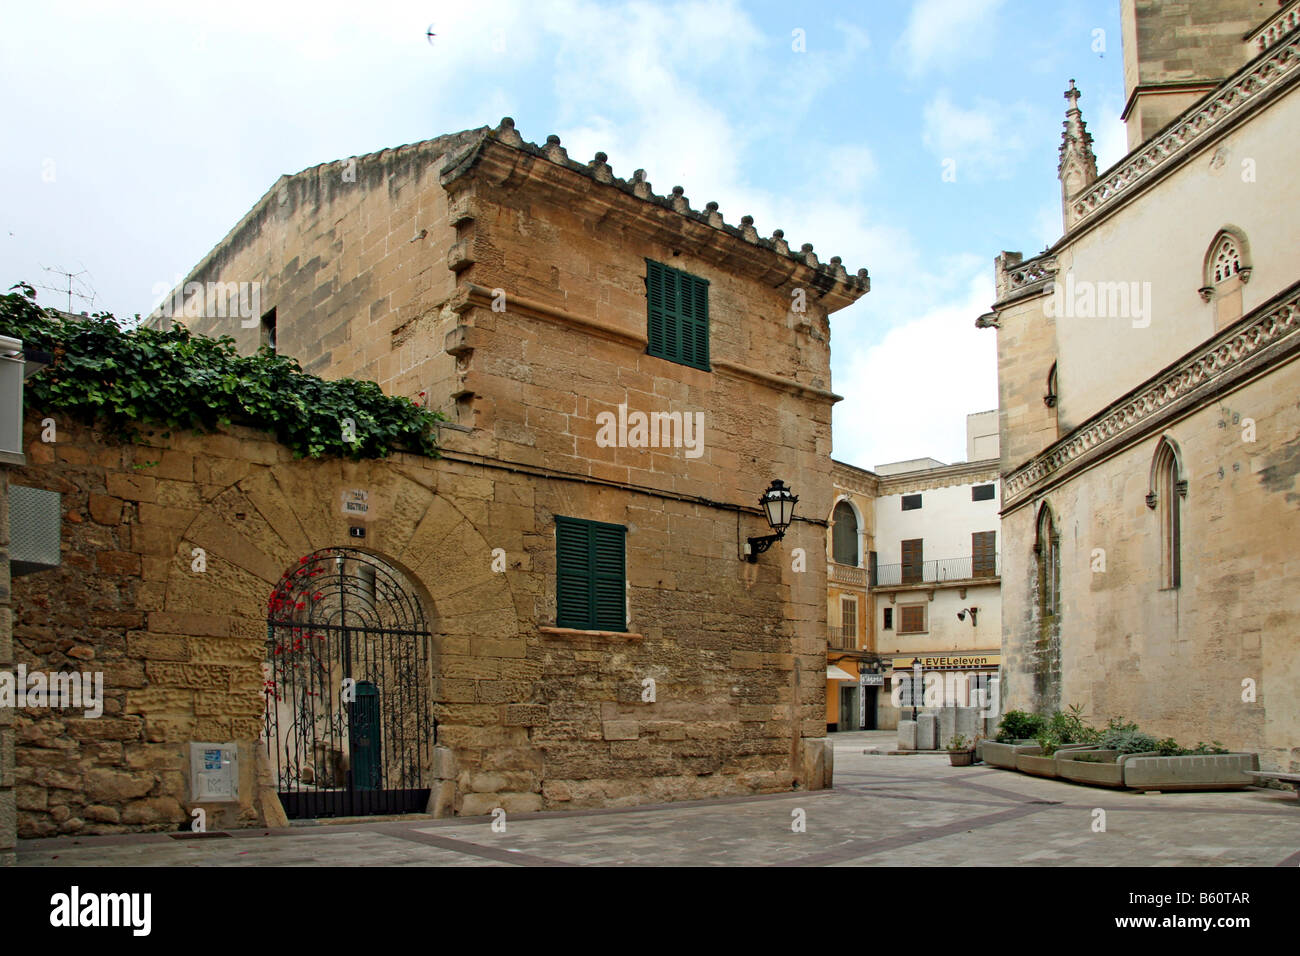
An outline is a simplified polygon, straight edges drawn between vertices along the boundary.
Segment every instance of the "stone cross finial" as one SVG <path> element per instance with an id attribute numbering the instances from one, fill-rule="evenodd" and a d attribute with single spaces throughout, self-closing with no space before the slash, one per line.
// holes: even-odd
<path id="1" fill-rule="evenodd" d="M 1073 226 L 1074 220 L 1070 199 L 1097 180 L 1098 174 L 1095 154 L 1092 147 L 1093 139 L 1087 130 L 1078 104 L 1081 94 L 1072 78 L 1068 89 L 1063 93 L 1069 104 L 1063 128 L 1058 167 L 1058 177 L 1061 183 L 1064 223 L 1067 231 Z"/>
<path id="2" fill-rule="evenodd" d="M 1078 101 L 1081 95 L 1080 91 L 1076 87 L 1075 81 L 1072 77 L 1069 82 L 1070 84 L 1069 89 L 1064 93 L 1064 97 L 1070 101 L 1069 111 L 1074 112 L 1078 112 Z"/>

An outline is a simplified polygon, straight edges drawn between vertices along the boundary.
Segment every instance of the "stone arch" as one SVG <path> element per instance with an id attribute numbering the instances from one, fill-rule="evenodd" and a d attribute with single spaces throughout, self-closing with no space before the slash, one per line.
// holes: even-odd
<path id="1" fill-rule="evenodd" d="M 834 558 L 835 515 L 841 504 L 846 505 L 852 512 L 856 525 L 855 547 L 857 554 L 857 560 L 853 566 L 863 567 L 866 559 L 865 548 L 866 527 L 862 511 L 850 495 L 841 494 L 837 496 L 832 506 L 828 520 L 828 557 Z"/>
<path id="2" fill-rule="evenodd" d="M 509 575 L 491 572 L 492 547 L 486 535 L 487 506 L 480 487 L 474 496 L 455 494 L 461 482 L 483 482 L 435 472 L 435 463 L 415 458 L 407 467 L 395 461 L 290 461 L 241 467 L 242 476 L 217 488 L 202 488 L 189 522 L 176 530 L 158 614 L 150 614 L 150 630 L 175 639 L 171 660 L 153 662 L 146 684 L 169 704 L 146 715 L 159 737 L 179 745 L 192 740 L 238 741 L 251 758 L 262 729 L 262 659 L 265 646 L 267 599 L 285 569 L 302 556 L 331 547 L 359 545 L 404 572 L 426 605 L 433 640 L 434 706 L 441 726 L 446 726 L 447 682 L 440 663 L 448 652 L 463 659 L 481 652 L 484 642 L 517 642 L 507 653 L 523 658 L 519 618 Z M 265 768 L 249 758 L 242 767 L 241 804 L 231 825 L 274 824 L 283 819 Z M 366 490 L 366 515 L 350 516 L 343 512 L 344 491 Z M 433 795 L 443 813 L 456 801 L 454 778 Z M 202 574 L 193 570 L 195 549 L 201 549 L 207 565 Z M 351 538 L 351 526 L 365 527 L 365 539 Z M 450 488 L 440 494 L 439 478 Z"/>

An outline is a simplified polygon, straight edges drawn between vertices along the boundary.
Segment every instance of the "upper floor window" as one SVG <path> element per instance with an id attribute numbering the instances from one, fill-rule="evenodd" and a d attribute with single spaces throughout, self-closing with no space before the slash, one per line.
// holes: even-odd
<path id="1" fill-rule="evenodd" d="M 856 597 L 842 596 L 841 601 L 841 624 L 845 638 L 856 641 L 858 632 L 857 617 L 858 602 Z"/>
<path id="2" fill-rule="evenodd" d="M 972 532 L 972 577 L 988 577 L 995 576 L 997 572 L 997 566 L 996 531 Z"/>
<path id="3" fill-rule="evenodd" d="M 977 485 L 972 487 L 972 501 L 976 501 L 993 500 L 995 496 L 995 486 L 991 484 Z"/>
<path id="4" fill-rule="evenodd" d="M 622 632 L 627 630 L 625 555 L 625 526 L 560 516 L 556 516 L 557 598 L 556 625 L 561 627 Z"/>
<path id="5" fill-rule="evenodd" d="M 1244 231 L 1232 226 L 1225 226 L 1214 237 L 1206 253 L 1203 265 L 1202 286 L 1198 291 L 1205 302 L 1214 301 L 1216 331 L 1237 320 L 1242 316 L 1242 285 L 1249 281 L 1252 270 L 1249 243 Z"/>
<path id="6" fill-rule="evenodd" d="M 647 259 L 646 285 L 648 317 L 647 322 L 648 354 L 681 364 L 710 371 L 709 348 L 708 281 L 680 270 Z"/>
<path id="7" fill-rule="evenodd" d="M 839 501 L 834 508 L 832 530 L 832 559 L 838 564 L 856 567 L 860 565 L 859 538 L 859 526 L 856 513 L 851 505 L 845 501 Z"/>
<path id="8" fill-rule="evenodd" d="M 926 632 L 926 604 L 912 604 L 910 605 L 899 605 L 899 625 L 898 634 L 921 633 Z"/>
<path id="9" fill-rule="evenodd" d="M 277 325 L 276 308 L 272 309 L 262 316 L 260 324 L 260 338 L 259 345 L 268 347 L 273 351 L 278 351 L 277 338 Z"/>
<path id="10" fill-rule="evenodd" d="M 1239 275 L 1241 271 L 1241 256 L 1236 239 L 1231 234 L 1223 234 L 1220 239 L 1212 255 L 1213 278 L 1214 284 L 1218 285 L 1235 275 Z"/>
<path id="11" fill-rule="evenodd" d="M 924 567 L 923 552 L 923 539 L 906 539 L 901 541 L 901 580 L 903 584 L 921 583 L 923 576 Z"/>
<path id="12" fill-rule="evenodd" d="M 901 500 L 902 502 L 902 511 L 922 509 L 922 494 L 913 494 L 911 495 L 903 495 Z"/>

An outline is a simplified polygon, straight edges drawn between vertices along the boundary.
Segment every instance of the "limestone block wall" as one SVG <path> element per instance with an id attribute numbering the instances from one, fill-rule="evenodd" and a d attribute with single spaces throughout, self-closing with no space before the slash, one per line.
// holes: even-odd
<path id="1" fill-rule="evenodd" d="M 825 528 L 803 522 L 757 566 L 738 560 L 738 533 L 757 533 L 757 517 L 691 500 L 471 463 L 401 455 L 381 462 L 299 461 L 261 434 L 239 429 L 215 435 L 144 436 L 143 445 L 114 445 L 90 429 L 58 418 L 58 442 L 43 444 L 33 410 L 25 434 L 28 462 L 12 478 L 64 494 L 63 566 L 15 581 L 14 659 L 30 669 L 100 671 L 104 680 L 104 714 L 95 719 L 67 710 L 31 707 L 18 711 L 15 786 L 20 836 L 176 829 L 190 819 L 188 743 L 238 741 L 244 773 L 239 804 L 205 804 L 209 828 L 283 822 L 261 746 L 267 599 L 284 571 L 317 549 L 352 544 L 340 497 L 351 488 L 368 491 L 367 539 L 360 544 L 410 577 L 431 623 L 435 651 L 428 679 L 439 728 L 431 810 L 446 814 L 631 803 L 822 785 L 825 571 L 813 560 L 805 574 L 790 571 L 789 547 L 819 553 Z M 629 634 L 554 629 L 554 516 L 558 513 L 627 525 Z M 640 699 L 647 676 L 658 685 L 654 703 Z M 491 570 L 494 547 L 507 554 L 507 570 Z M 194 571 L 195 548 L 206 554 L 206 570 Z"/>
<path id="2" fill-rule="evenodd" d="M 1074 238 L 1057 251 L 1057 283 L 1071 282 L 1077 309 L 1067 313 L 1063 294 L 1055 326 L 1060 355 L 1058 408 L 1062 435 L 1097 413 L 1137 383 L 1156 373 L 1217 332 L 1217 300 L 1203 301 L 1199 291 L 1205 284 L 1204 263 L 1216 235 L 1229 225 L 1242 233 L 1249 248 L 1250 280 L 1241 287 L 1241 315 L 1253 312 L 1296 280 L 1293 250 L 1300 240 L 1292 182 L 1261 171 L 1284 169 L 1300 144 L 1300 91 L 1292 86 L 1261 111 L 1229 132 L 1207 137 L 1194 155 L 1148 190 L 1131 198 L 1121 211 Z M 1127 315 L 1122 295 L 1109 291 L 1122 282 L 1130 292 Z M 1135 284 L 1144 309 L 1133 308 Z M 1097 293 L 1091 310 L 1087 309 L 1087 291 Z M 1026 459 L 1010 457 L 1013 466 Z"/>
<path id="3" fill-rule="evenodd" d="M 430 383 L 428 376 L 412 377 L 410 371 L 441 351 L 441 340 L 434 340 L 426 327 L 452 290 L 454 278 L 445 265 L 455 235 L 447 220 L 446 196 L 437 179 L 447 154 L 471 141 L 479 131 L 467 131 L 408 146 L 317 166 L 280 179 L 230 233 L 188 276 L 186 282 L 259 283 L 261 313 L 275 309 L 280 352 L 296 357 L 306 370 L 331 378 L 352 377 L 379 382 L 388 392 L 413 398 Z M 252 353 L 260 345 L 260 314 L 247 329 L 241 319 L 205 314 L 198 317 L 177 315 L 175 319 L 206 335 L 232 335 L 241 352 Z"/>
<path id="4" fill-rule="evenodd" d="M 1243 35 L 1277 11 L 1273 0 L 1197 0 L 1181 3 L 1170 3 L 1159 0 L 1122 0 L 1121 15 L 1126 97 L 1139 86 L 1219 80 L 1230 75 L 1248 59 Z M 1128 116 L 1128 145 L 1131 150 L 1154 134 L 1203 94 L 1194 89 L 1188 92 L 1171 92 L 1164 95 L 1142 94 Z"/>
<path id="5" fill-rule="evenodd" d="M 1300 367 L 1293 362 L 1191 413 L 1163 431 L 1180 446 L 1188 491 L 1182 507 L 1182 585 L 1177 590 L 1161 590 L 1157 514 L 1146 506 L 1151 461 L 1160 435 L 1152 435 L 1003 516 L 1004 540 L 1015 545 L 1003 550 L 1004 704 L 1010 707 L 1032 707 L 1033 649 L 1038 630 L 1033 520 L 1044 499 L 1060 518 L 1061 609 L 1061 705 L 1078 704 L 1097 721 L 1122 714 L 1157 736 L 1173 736 L 1186 745 L 1217 739 L 1230 748 L 1259 751 L 1263 767 L 1293 771 L 1300 767 L 1300 719 L 1293 704 L 1293 690 L 1300 675 L 1296 636 L 1300 602 L 1290 584 L 1298 570 L 1294 545 L 1300 526 L 1295 439 L 1300 423 L 1295 397 L 1300 384 Z M 1245 418 L 1255 420 L 1256 442 L 1246 441 Z M 1104 571 L 1097 571 L 1097 548 L 1104 552 Z"/>
<path id="6" fill-rule="evenodd" d="M 1044 314 L 1045 296 L 1039 295 L 1022 300 L 1000 311 L 1000 326 L 995 333 L 998 337 L 998 380 L 1001 471 L 1003 475 L 1058 439 L 1057 407 L 1045 405 L 1049 374 L 1059 355 L 1056 337 L 1056 319 Z"/>

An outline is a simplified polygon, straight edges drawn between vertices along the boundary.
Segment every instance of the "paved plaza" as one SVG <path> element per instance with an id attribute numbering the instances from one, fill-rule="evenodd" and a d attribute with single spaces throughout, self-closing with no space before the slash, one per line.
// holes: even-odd
<path id="1" fill-rule="evenodd" d="M 524 815 L 508 818 L 505 833 L 494 832 L 489 818 L 438 820 L 423 818 L 296 826 L 283 830 L 259 829 L 201 836 L 146 834 L 19 841 L 18 865 L 51 866 L 555 865 L 816 865 L 1275 866 L 1300 864 L 1300 807 L 1292 791 L 1264 790 L 1225 793 L 1141 794 L 1092 788 L 983 767 L 952 768 L 944 754 L 889 756 L 893 733 L 837 734 L 834 790 L 735 798 L 648 807 Z M 800 810 L 806 829 L 795 830 Z"/>

